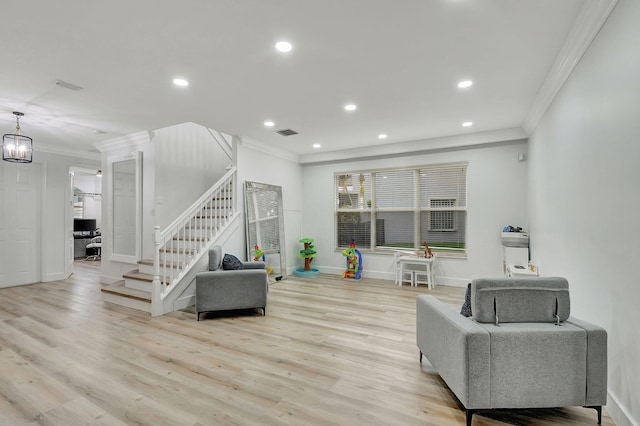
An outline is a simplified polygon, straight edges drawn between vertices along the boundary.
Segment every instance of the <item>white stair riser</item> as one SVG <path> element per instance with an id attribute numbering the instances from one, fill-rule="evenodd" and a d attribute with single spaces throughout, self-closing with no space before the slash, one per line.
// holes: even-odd
<path id="1" fill-rule="evenodd" d="M 146 281 L 139 280 L 132 278 L 125 278 L 125 287 L 132 289 L 143 291 L 151 292 L 152 286 L 152 284 Z"/>
<path id="2" fill-rule="evenodd" d="M 180 231 L 178 235 L 181 237 L 209 237 L 217 232 L 217 228 L 185 228 L 184 230 Z"/>
<path id="3" fill-rule="evenodd" d="M 166 253 L 162 253 L 161 251 L 160 256 L 160 260 L 161 262 L 165 261 L 184 264 L 189 262 L 191 260 L 192 256 L 191 254 L 186 254 Z"/>
<path id="4" fill-rule="evenodd" d="M 154 274 L 154 266 L 152 265 L 143 264 L 139 264 L 139 272 L 142 273 L 152 275 Z M 160 270 L 160 274 L 171 273 L 176 274 L 175 270 L 176 271 L 180 271 L 179 270 L 178 268 L 169 268 L 161 267 Z M 173 262 L 176 263 L 176 261 Z"/>
<path id="5" fill-rule="evenodd" d="M 134 309 L 140 310 L 146 312 L 151 312 L 151 303 L 130 298 L 107 293 L 103 293 L 103 301 Z"/>
<path id="6" fill-rule="evenodd" d="M 205 241 L 195 240 L 185 240 L 177 239 L 169 242 L 166 247 L 170 249 L 178 249 L 198 250 L 205 245 Z"/>
<path id="7" fill-rule="evenodd" d="M 187 227 L 202 228 L 209 228 L 218 229 L 226 223 L 230 216 L 226 216 L 221 214 L 207 214 L 203 215 L 199 215 L 191 219 L 187 226 Z"/>

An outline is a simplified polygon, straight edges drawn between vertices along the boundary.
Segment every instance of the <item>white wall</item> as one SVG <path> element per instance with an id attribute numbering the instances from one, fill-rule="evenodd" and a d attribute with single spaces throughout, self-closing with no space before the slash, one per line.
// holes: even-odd
<path id="1" fill-rule="evenodd" d="M 226 172 L 225 167 L 232 163 L 205 127 L 189 122 L 148 132 L 141 132 L 101 143 L 103 154 L 103 217 L 109 219 L 111 206 L 109 181 L 111 177 L 110 165 L 114 158 L 130 156 L 132 152 L 138 151 L 142 153 L 142 240 L 141 255 L 142 259 L 153 259 L 153 227 L 157 225 L 164 229 L 219 179 Z M 123 273 L 138 268 L 137 264 L 115 261 L 109 258 L 110 237 L 107 233 L 103 239 L 103 248 L 101 282 L 112 283 L 121 279 Z"/>
<path id="2" fill-rule="evenodd" d="M 176 219 L 179 215 L 225 174 L 225 167 L 231 164 L 231 160 L 218 145 L 206 128 L 194 123 L 185 123 L 153 131 L 152 140 L 155 151 L 155 223 L 163 229 Z"/>
<path id="3" fill-rule="evenodd" d="M 640 424 L 640 290 L 639 279 L 634 270 L 640 256 L 638 212 L 640 208 L 640 78 L 640 2 L 633 0 L 620 0 L 604 26 L 543 118 L 530 139 L 529 156 L 531 249 L 533 258 L 539 262 L 543 275 L 558 275 L 567 277 L 570 283 L 573 315 L 598 324 L 608 330 L 609 398 L 607 409 L 618 425 Z"/>
<path id="4" fill-rule="evenodd" d="M 253 181 L 282 187 L 286 246 L 287 269 L 290 274 L 299 260 L 297 256 L 300 249 L 299 239 L 303 237 L 301 228 L 302 220 L 302 208 L 303 186 L 302 167 L 295 161 L 286 159 L 281 156 L 272 155 L 266 152 L 252 148 L 239 142 L 237 156 L 238 178 L 239 182 L 238 193 L 239 210 L 244 212 L 244 191 L 243 187 L 244 181 Z M 245 225 L 246 217 L 243 212 L 241 230 L 236 233 L 235 241 L 232 246 L 239 257 L 246 259 Z M 277 268 L 280 264 L 280 260 L 274 257 L 272 258 L 267 257 L 267 261 L 270 266 Z"/>
<path id="5" fill-rule="evenodd" d="M 518 162 L 518 155 L 527 149 L 525 141 L 514 141 L 466 149 L 442 150 L 408 156 L 303 166 L 303 209 L 304 213 L 302 233 L 306 237 L 314 238 L 317 255 L 313 265 L 326 273 L 341 274 L 345 268 L 345 258 L 335 249 L 333 173 L 386 168 L 415 166 L 464 161 L 468 162 L 467 259 L 440 258 L 436 267 L 436 284 L 463 286 L 472 278 L 502 275 L 502 250 L 500 235 L 502 228 L 507 225 L 522 226 L 526 223 L 526 192 L 527 162 Z M 391 255 L 363 253 L 364 276 L 393 280 L 396 266 Z"/>
<path id="6" fill-rule="evenodd" d="M 69 168 L 73 166 L 78 166 L 99 169 L 101 165 L 99 161 L 46 153 L 38 152 L 37 147 L 34 156 L 34 163 L 40 164 L 42 172 L 42 182 L 38 183 L 42 189 L 41 216 L 42 216 L 39 239 L 41 246 L 41 256 L 37 261 L 31 262 L 30 266 L 39 271 L 39 281 L 46 282 L 67 278 L 68 274 L 66 270 L 65 254 L 70 253 L 73 248 L 70 244 L 71 232 L 72 220 L 66 216 L 71 214 L 70 206 L 71 200 Z M 4 205 L 0 205 L 0 210 L 6 209 Z M 0 211 L 0 217 L 5 215 Z"/>

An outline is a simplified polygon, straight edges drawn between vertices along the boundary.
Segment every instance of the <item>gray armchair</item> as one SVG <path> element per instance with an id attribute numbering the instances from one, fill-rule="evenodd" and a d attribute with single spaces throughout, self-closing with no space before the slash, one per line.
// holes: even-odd
<path id="1" fill-rule="evenodd" d="M 607 334 L 604 329 L 570 316 L 569 288 L 566 278 L 518 278 L 475 279 L 471 287 L 471 309 L 473 318 L 463 317 L 433 296 L 421 295 L 417 297 L 417 344 L 420 351 L 420 362 L 424 355 L 466 408 L 467 425 L 471 425 L 472 415 L 478 411 L 493 409 L 559 407 L 566 406 L 583 406 L 596 409 L 601 423 L 601 407 L 607 403 Z"/>
<path id="2" fill-rule="evenodd" d="M 209 252 L 209 270 L 196 274 L 196 312 L 198 322 L 201 313 L 206 312 L 241 309 L 260 308 L 266 316 L 267 295 L 269 286 L 265 262 L 242 262 L 245 269 L 237 270 L 222 270 L 223 255 L 221 246 L 213 246 Z"/>

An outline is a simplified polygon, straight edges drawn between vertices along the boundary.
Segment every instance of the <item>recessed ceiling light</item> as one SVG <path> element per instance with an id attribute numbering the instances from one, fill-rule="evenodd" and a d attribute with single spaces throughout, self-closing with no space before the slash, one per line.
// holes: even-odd
<path id="1" fill-rule="evenodd" d="M 473 82 L 469 80 L 465 80 L 458 83 L 458 85 L 459 88 L 466 88 L 470 87 L 473 83 Z"/>
<path id="2" fill-rule="evenodd" d="M 174 78 L 173 83 L 178 86 L 185 87 L 189 85 L 189 83 L 187 80 L 180 78 Z"/>
<path id="3" fill-rule="evenodd" d="M 462 125 L 464 127 L 469 127 L 473 125 L 473 122 L 469 121 L 465 122 L 463 122 Z"/>
<path id="4" fill-rule="evenodd" d="M 292 46 L 291 43 L 284 41 L 280 41 L 275 44 L 275 47 L 278 51 L 283 52 L 288 52 L 292 50 Z"/>
<path id="5" fill-rule="evenodd" d="M 357 106 L 354 104 L 348 104 L 344 106 L 344 109 L 348 111 L 353 111 L 357 109 Z"/>
<path id="6" fill-rule="evenodd" d="M 386 139 L 387 137 L 387 135 L 385 134 L 379 134 L 378 137 L 380 139 Z"/>
<path id="7" fill-rule="evenodd" d="M 276 124 L 272 121 L 265 121 L 264 124 L 267 127 L 272 127 Z"/>
<path id="8" fill-rule="evenodd" d="M 317 143 L 315 143 L 314 145 L 313 143 L 313 148 L 317 148 L 315 149 L 321 148 L 321 145 Z"/>

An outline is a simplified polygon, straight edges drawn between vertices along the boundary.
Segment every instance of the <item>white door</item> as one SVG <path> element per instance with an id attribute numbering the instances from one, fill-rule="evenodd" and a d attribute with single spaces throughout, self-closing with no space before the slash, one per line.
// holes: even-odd
<path id="1" fill-rule="evenodd" d="M 40 223 L 41 219 L 40 198 L 42 184 L 40 164 L 16 164 L 3 162 L 0 166 L 0 287 L 5 287 L 40 282 Z"/>
<path id="2" fill-rule="evenodd" d="M 67 183 L 68 191 L 66 195 L 68 199 L 66 204 L 65 223 L 65 233 L 67 240 L 65 248 L 66 252 L 65 261 L 66 259 L 65 276 L 69 276 L 73 273 L 74 257 L 74 244 L 75 244 L 73 232 L 74 216 L 73 196 L 74 190 L 73 191 L 74 184 L 72 171 L 70 168 L 68 175 L 68 185 Z"/>

